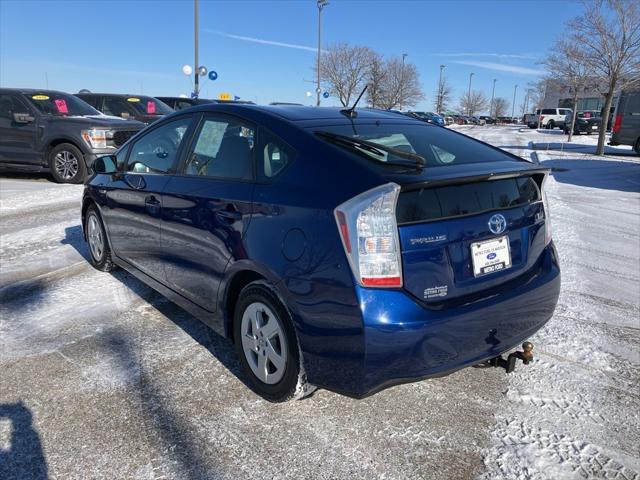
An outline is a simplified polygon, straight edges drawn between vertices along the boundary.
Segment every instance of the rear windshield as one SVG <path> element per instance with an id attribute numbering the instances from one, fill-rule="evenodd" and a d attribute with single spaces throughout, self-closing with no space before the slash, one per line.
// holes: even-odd
<path id="1" fill-rule="evenodd" d="M 381 145 L 417 154 L 425 159 L 427 168 L 431 167 L 502 161 L 513 161 L 513 159 L 504 153 L 491 147 L 462 135 L 443 128 L 426 124 L 348 124 L 316 127 L 310 129 L 315 132 L 328 132 L 358 139 L 365 140 Z M 362 155 L 383 164 L 396 160 L 392 154 L 377 155 L 363 151 Z"/>
<path id="2" fill-rule="evenodd" d="M 83 116 L 100 115 L 102 114 L 82 100 L 72 95 L 62 93 L 46 92 L 34 93 L 25 94 L 25 96 L 34 107 L 43 114 L 58 116 Z"/>
<path id="3" fill-rule="evenodd" d="M 455 185 L 427 188 L 403 192 L 399 196 L 397 207 L 397 223 L 408 223 L 475 214 L 491 210 L 510 208 L 526 204 L 540 200 L 540 192 L 536 183 L 531 177 L 522 177 Z"/>

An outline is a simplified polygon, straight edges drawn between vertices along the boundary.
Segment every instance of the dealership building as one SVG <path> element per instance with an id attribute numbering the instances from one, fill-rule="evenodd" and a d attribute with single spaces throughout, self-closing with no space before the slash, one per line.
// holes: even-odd
<path id="1" fill-rule="evenodd" d="M 573 108 L 573 89 L 570 85 L 557 82 L 549 82 L 547 86 L 546 93 L 542 104 L 542 108 Z M 605 99 L 602 93 L 607 88 L 603 85 L 599 85 L 596 80 L 587 82 L 585 88 L 580 88 L 577 98 L 577 111 L 590 110 L 596 110 L 600 111 L 604 107 Z M 612 106 L 617 105 L 617 94 L 613 101 Z"/>

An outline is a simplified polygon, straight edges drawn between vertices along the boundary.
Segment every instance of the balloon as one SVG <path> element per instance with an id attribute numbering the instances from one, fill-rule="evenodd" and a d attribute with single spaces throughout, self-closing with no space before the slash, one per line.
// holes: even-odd
<path id="1" fill-rule="evenodd" d="M 189 65 L 184 65 L 182 68 L 182 70 L 183 74 L 188 76 L 192 74 L 193 71 L 191 66 Z"/>
<path id="2" fill-rule="evenodd" d="M 208 71 L 206 67 L 204 66 L 200 66 L 198 69 L 198 73 L 200 76 L 204 76 L 206 75 Z"/>
<path id="3" fill-rule="evenodd" d="M 312 93 L 309 91 L 308 91 L 305 93 L 306 97 L 311 97 Z"/>

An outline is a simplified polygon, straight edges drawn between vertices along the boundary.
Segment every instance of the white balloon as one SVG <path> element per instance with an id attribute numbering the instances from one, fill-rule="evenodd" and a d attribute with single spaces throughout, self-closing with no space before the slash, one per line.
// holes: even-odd
<path id="1" fill-rule="evenodd" d="M 191 66 L 189 65 L 184 65 L 182 68 L 182 70 L 183 74 L 188 76 L 192 74 L 193 72 L 193 70 Z"/>
<path id="2" fill-rule="evenodd" d="M 308 97 L 311 97 L 312 93 L 309 91 L 308 91 L 304 94 Z"/>

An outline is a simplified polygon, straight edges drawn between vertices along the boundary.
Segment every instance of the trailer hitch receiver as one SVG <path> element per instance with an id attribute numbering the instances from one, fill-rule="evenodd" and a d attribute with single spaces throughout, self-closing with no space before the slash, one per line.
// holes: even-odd
<path id="1" fill-rule="evenodd" d="M 507 373 L 512 373 L 515 369 L 516 362 L 519 358 L 526 365 L 530 363 L 533 359 L 533 344 L 527 341 L 522 344 L 523 351 L 517 351 L 508 355 L 507 359 L 504 359 L 501 355 L 489 360 L 489 366 L 504 368 Z"/>

